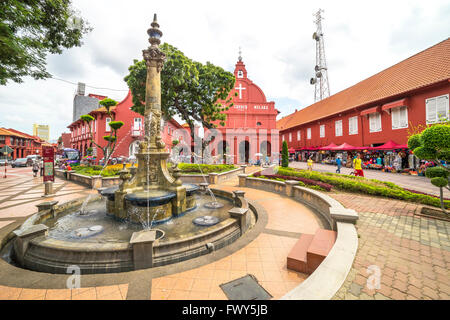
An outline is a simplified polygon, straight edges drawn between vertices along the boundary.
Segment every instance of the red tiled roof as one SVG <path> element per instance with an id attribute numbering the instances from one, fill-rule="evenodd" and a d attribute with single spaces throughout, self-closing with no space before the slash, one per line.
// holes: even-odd
<path id="1" fill-rule="evenodd" d="M 9 136 L 14 136 L 22 138 L 27 138 L 27 137 L 23 135 L 18 133 L 4 128 L 0 128 L 0 135 Z"/>
<path id="2" fill-rule="evenodd" d="M 401 95 L 418 89 L 450 79 L 450 38 L 441 42 L 366 79 L 344 90 L 281 119 L 277 121 L 277 129 L 282 130 L 327 117 L 332 115 L 359 107 L 371 104 L 390 97 L 401 98 Z"/>

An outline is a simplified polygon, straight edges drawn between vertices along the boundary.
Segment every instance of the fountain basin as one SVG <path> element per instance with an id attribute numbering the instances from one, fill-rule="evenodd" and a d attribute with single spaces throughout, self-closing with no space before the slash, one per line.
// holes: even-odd
<path id="1" fill-rule="evenodd" d="M 133 206 L 144 207 L 156 207 L 161 206 L 168 203 L 176 197 L 176 193 L 168 191 L 162 190 L 150 190 L 148 191 L 143 191 L 135 193 L 130 193 L 125 195 L 125 199 Z"/>
<path id="2" fill-rule="evenodd" d="M 89 215 L 79 215 L 80 202 L 75 207 L 71 207 L 65 204 L 52 213 L 45 211 L 37 213 L 25 221 L 20 229 L 26 230 L 35 225 L 44 224 L 49 228 L 48 234 L 41 234 L 29 240 L 26 251 L 19 259 L 15 256 L 16 252 L 12 251 L 11 255 L 16 264 L 19 260 L 22 267 L 36 271 L 65 274 L 69 265 L 76 265 L 80 267 L 82 274 L 123 272 L 139 269 L 135 264 L 136 249 L 131 240 L 135 234 L 142 230 L 141 225 L 118 220 L 107 214 L 104 206 L 105 201 L 97 198 L 90 202 L 86 207 L 88 212 L 94 212 Z M 145 251 L 152 254 L 152 267 L 156 267 L 171 264 L 200 256 L 211 252 L 211 247 L 219 249 L 230 244 L 239 238 L 243 233 L 240 220 L 231 216 L 228 212 L 235 204 L 235 199 L 232 194 L 224 191 L 215 190 L 218 201 L 224 202 L 225 208 L 213 212 L 202 205 L 209 200 L 209 196 L 196 195 L 199 204 L 196 209 L 179 216 L 170 219 L 170 223 L 159 224 L 156 234 L 151 250 Z M 97 235 L 75 239 L 71 235 L 73 230 L 100 225 L 105 229 Z M 221 221 L 212 226 L 202 226 L 196 225 L 191 221 L 197 217 L 215 215 Z M 253 218 L 252 224 L 256 223 L 257 213 L 248 211 Z M 246 200 L 242 197 L 240 205 L 247 206 Z M 11 243 L 15 244 L 17 240 L 13 239 Z M 59 231 L 54 228 L 60 225 Z M 97 232 L 100 228 L 92 228 Z M 105 209 L 100 212 L 101 206 Z"/>
<path id="3" fill-rule="evenodd" d="M 117 185 L 115 186 L 109 187 L 104 189 L 100 191 L 100 194 L 105 197 L 110 201 L 114 202 L 115 200 L 115 192 L 118 190 L 119 186 Z"/>

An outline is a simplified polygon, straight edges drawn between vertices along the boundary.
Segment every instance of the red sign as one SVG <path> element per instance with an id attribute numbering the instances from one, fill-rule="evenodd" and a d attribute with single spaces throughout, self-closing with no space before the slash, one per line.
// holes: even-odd
<path id="1" fill-rule="evenodd" d="M 43 180 L 44 182 L 49 181 L 53 181 L 54 183 L 54 151 L 53 147 L 45 146 L 42 147 L 43 151 L 43 163 L 44 167 L 43 174 Z"/>

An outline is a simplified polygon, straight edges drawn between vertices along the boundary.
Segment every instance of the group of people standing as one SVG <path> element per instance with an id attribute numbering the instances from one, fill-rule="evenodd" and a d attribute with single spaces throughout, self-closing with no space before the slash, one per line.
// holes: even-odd
<path id="1" fill-rule="evenodd" d="M 362 167 L 362 157 L 361 153 L 358 153 L 356 157 L 353 160 L 354 175 L 364 177 L 364 173 Z M 336 173 L 341 173 L 342 161 L 341 157 L 339 155 L 336 159 L 336 164 L 337 166 Z M 307 161 L 307 169 L 308 171 L 312 171 L 313 163 L 312 157 L 311 155 Z"/>

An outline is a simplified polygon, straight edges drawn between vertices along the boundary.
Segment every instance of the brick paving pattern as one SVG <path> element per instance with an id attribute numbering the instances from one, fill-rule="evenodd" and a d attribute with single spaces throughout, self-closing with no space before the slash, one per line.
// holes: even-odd
<path id="1" fill-rule="evenodd" d="M 359 211 L 359 219 L 356 225 L 359 237 L 358 252 L 348 277 L 333 299 L 450 299 L 449 265 L 450 261 L 450 222 L 413 215 L 421 206 L 397 200 L 346 193 L 331 192 L 330 196 L 341 202 L 346 207 Z M 152 299 L 227 299 L 219 285 L 250 273 L 256 276 L 262 286 L 272 294 L 274 299 L 278 299 L 303 281 L 307 275 L 285 269 L 286 256 L 297 239 L 294 235 L 302 233 L 314 233 L 322 224 L 310 210 L 296 201 L 280 195 L 259 190 L 237 187 L 237 178 L 215 187 L 229 191 L 239 189 L 246 190 L 246 197 L 256 202 L 268 212 L 268 223 L 265 230 L 253 241 L 243 248 L 227 257 L 195 269 L 153 279 L 147 295 Z M 29 169 L 16 169 L 8 178 L 0 180 L 0 229 L 16 220 L 21 219 L 36 211 L 35 205 L 43 201 L 57 200 L 61 203 L 85 196 L 94 191 L 73 183 L 57 179 L 55 186 L 57 194 L 50 198 L 41 198 L 43 189 L 41 177 L 33 178 Z M 88 300 L 126 299 L 129 288 L 128 283 L 108 286 L 100 285 L 77 289 L 31 289 L 0 286 L 0 300 L 11 299 L 57 299 Z M 369 289 L 376 274 L 380 270 L 380 288 Z M 248 168 L 249 173 L 257 168 Z"/>
<path id="2" fill-rule="evenodd" d="M 393 299 L 397 300 L 412 299 L 450 299 L 450 223 L 445 221 L 417 216 L 413 214 L 421 206 L 402 201 L 374 198 L 350 194 L 341 193 L 331 195 L 345 206 L 359 211 L 359 219 L 356 226 L 359 237 L 359 244 L 357 254 L 351 270 L 344 284 L 333 299 Z M 378 267 L 380 272 L 379 289 L 375 282 L 369 282 L 376 277 L 376 272 L 373 266 Z"/>

